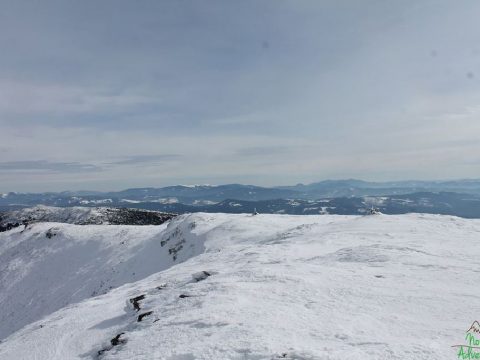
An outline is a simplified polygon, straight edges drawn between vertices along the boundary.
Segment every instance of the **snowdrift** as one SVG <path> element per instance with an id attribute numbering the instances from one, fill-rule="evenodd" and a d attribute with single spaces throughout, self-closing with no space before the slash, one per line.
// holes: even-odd
<path id="1" fill-rule="evenodd" d="M 169 360 L 226 359 L 456 359 L 454 344 L 464 341 L 466 330 L 480 314 L 480 293 L 477 286 L 480 261 L 480 221 L 433 215 L 367 216 L 308 216 L 193 214 L 176 218 L 165 229 L 143 227 L 144 234 L 137 228 L 59 226 L 61 233 L 49 239 L 44 235 L 50 225 L 36 225 L 37 235 L 22 240 L 26 235 L 13 230 L 0 238 L 2 273 L 15 273 L 2 278 L 2 302 L 7 296 L 24 302 L 22 311 L 27 312 L 39 301 L 42 288 L 53 290 L 79 271 L 73 271 L 65 278 L 55 276 L 77 262 L 81 273 L 101 264 L 109 264 L 113 270 L 120 267 L 119 240 L 134 242 L 122 256 L 135 257 L 137 264 L 159 263 L 160 271 L 138 280 L 129 276 L 132 266 L 124 269 L 114 286 L 124 284 L 101 295 L 78 302 L 72 301 L 63 308 L 28 325 L 4 339 L 0 346 L 0 359 L 162 359 Z M 50 256 L 52 262 L 55 248 L 47 244 L 58 242 L 66 249 L 73 237 L 75 246 L 84 246 L 91 241 L 108 249 L 75 261 L 75 254 L 83 251 L 57 252 L 55 258 L 64 258 L 64 263 L 33 269 L 39 257 Z M 96 270 L 59 293 L 74 294 L 84 282 L 97 281 L 102 272 Z M 32 275 L 26 284 L 35 284 L 36 292 L 25 293 L 26 286 L 12 290 L 12 280 L 21 279 L 25 271 Z M 1 304 L 15 321 L 19 315 L 18 311 L 12 312 L 10 302 Z M 100 255 L 104 258 L 93 266 L 83 264 Z M 24 244 L 6 256 L 16 246 L 6 243 Z M 98 246 L 90 244 L 87 252 Z M 139 277 L 149 275 L 145 270 Z"/>

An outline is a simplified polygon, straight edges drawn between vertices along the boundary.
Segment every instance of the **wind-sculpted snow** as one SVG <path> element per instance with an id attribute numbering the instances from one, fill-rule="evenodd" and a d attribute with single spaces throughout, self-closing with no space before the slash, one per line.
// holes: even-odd
<path id="1" fill-rule="evenodd" d="M 193 244 L 202 244 L 203 252 L 182 263 L 138 281 L 113 289 L 106 294 L 70 305 L 18 331 L 0 343 L 0 359 L 163 359 L 168 360 L 225 359 L 451 359 L 456 358 L 456 349 L 451 346 L 465 340 L 465 331 L 480 315 L 480 294 L 478 287 L 480 256 L 480 221 L 433 215 L 367 216 L 308 216 L 194 214 L 178 218 L 166 229 L 156 235 L 167 247 L 179 249 L 177 255 Z M 37 280 L 51 287 L 52 282 L 38 274 Z M 24 300 L 35 304 L 36 296 Z M 56 241 L 58 235 L 44 241 Z M 141 257 L 153 256 L 150 251 Z"/>

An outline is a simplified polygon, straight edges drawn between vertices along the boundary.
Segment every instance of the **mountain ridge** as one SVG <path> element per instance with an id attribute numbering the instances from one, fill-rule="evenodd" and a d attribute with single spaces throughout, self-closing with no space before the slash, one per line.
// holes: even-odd
<path id="1" fill-rule="evenodd" d="M 440 215 L 311 216 L 209 214 L 198 213 L 176 217 L 167 225 L 139 227 L 96 225 L 34 224 L 30 230 L 21 234 L 19 229 L 0 234 L 0 264 L 5 267 L 0 276 L 18 276 L 17 291 L 0 291 L 1 297 L 11 293 L 12 302 L 2 302 L 2 315 L 11 314 L 12 306 L 17 306 L 11 318 L 34 315 L 29 323 L 0 342 L 0 358 L 50 360 L 88 358 L 95 359 L 180 360 L 245 359 L 270 360 L 285 359 L 308 360 L 354 358 L 359 359 L 388 357 L 409 360 L 418 359 L 418 351 L 425 357 L 446 360 L 456 355 L 450 346 L 463 337 L 465 329 L 472 322 L 471 315 L 480 312 L 479 304 L 470 300 L 476 296 L 475 277 L 459 276 L 458 271 L 468 274 L 475 270 L 480 250 L 478 239 L 480 221 Z M 64 300 L 82 284 L 89 290 L 98 288 L 100 278 L 89 273 L 97 267 L 88 265 L 99 256 L 100 272 L 114 275 L 99 293 L 69 304 L 48 315 L 30 314 L 41 302 L 22 294 L 32 288 L 47 304 L 64 266 L 76 274 L 68 285 L 52 295 Z M 122 254 L 136 257 L 124 271 L 112 273 L 108 270 L 109 259 L 121 266 Z M 71 263 L 67 245 L 73 243 L 87 251 L 91 256 L 79 257 L 78 263 Z M 51 264 L 51 251 L 61 252 L 66 260 L 51 268 L 38 268 L 38 264 Z M 469 313 L 458 313 L 458 303 L 469 302 Z M 56 236 L 49 239 L 46 235 L 51 226 L 59 228 Z M 31 277 L 26 277 L 14 266 L 21 262 Z M 155 265 L 150 272 L 136 273 L 145 264 Z M 131 241 L 122 252 L 121 241 Z M 130 232 L 119 238 L 127 228 Z M 172 253 L 180 257 L 175 262 Z"/>
<path id="2" fill-rule="evenodd" d="M 119 192 L 89 193 L 84 192 L 40 193 L 39 194 L 11 193 L 0 195 L 0 211 L 7 211 L 41 205 L 63 207 L 97 207 L 130 208 L 177 213 L 196 212 L 220 212 L 237 213 L 242 206 L 242 212 L 252 212 L 256 208 L 266 213 L 307 214 L 329 213 L 334 214 L 362 214 L 366 207 L 382 207 L 382 212 L 393 214 L 413 212 L 439 213 L 474 218 L 480 217 L 480 180 L 459 180 L 427 182 L 413 181 L 380 183 L 351 179 L 345 180 L 328 180 L 306 185 L 300 184 L 289 187 L 275 187 L 269 188 L 252 185 L 233 184 L 221 185 L 201 185 L 191 186 L 181 185 L 158 188 L 151 187 L 126 189 Z M 241 206 L 228 206 L 229 202 L 239 202 Z M 303 204 L 299 207 L 292 205 L 291 200 Z"/>
<path id="3" fill-rule="evenodd" d="M 480 194 L 480 179 L 437 180 L 412 180 L 390 181 L 379 182 L 356 179 L 351 179 L 341 179 L 335 180 L 329 179 L 307 184 L 299 183 L 295 185 L 273 186 L 260 186 L 256 185 L 235 183 L 216 185 L 173 185 L 162 187 L 147 187 L 129 188 L 117 191 L 93 191 L 87 190 L 52 192 L 11 192 L 0 194 L 0 198 L 12 195 L 37 195 L 41 194 L 48 195 L 62 194 L 72 196 L 97 195 L 101 194 L 103 196 L 108 194 L 113 195 L 117 194 L 155 192 L 166 193 L 170 196 L 174 196 L 179 192 L 198 192 L 203 190 L 210 191 L 219 191 L 238 188 L 262 191 L 263 190 L 293 190 L 300 193 L 306 189 L 331 188 L 338 188 L 355 187 L 361 189 L 383 189 L 383 191 L 387 191 L 398 188 L 407 191 L 418 191 L 422 189 L 426 191 L 450 191 L 454 190 L 473 191 Z"/>

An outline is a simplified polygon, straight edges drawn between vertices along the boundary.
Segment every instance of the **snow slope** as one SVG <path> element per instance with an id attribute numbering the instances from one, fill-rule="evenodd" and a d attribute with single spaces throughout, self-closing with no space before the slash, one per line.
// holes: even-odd
<path id="1" fill-rule="evenodd" d="M 171 266 L 203 251 L 203 244 L 195 241 L 178 253 L 171 252 L 181 245 L 181 232 L 176 240 L 170 242 L 163 232 L 167 224 L 156 226 L 127 226 L 75 225 L 55 223 L 37 223 L 28 226 L 24 231 L 23 226 L 0 234 L 0 310 L 0 340 L 23 326 L 30 323 L 67 305 L 107 292 L 111 289 L 129 282 L 134 282 Z"/>
<path id="2" fill-rule="evenodd" d="M 114 289 L 103 295 L 70 305 L 16 332 L 0 343 L 0 359 L 158 359 L 173 360 L 220 359 L 454 359 L 456 352 L 451 346 L 464 340 L 465 331 L 480 315 L 480 292 L 477 286 L 480 270 L 480 221 L 433 215 L 367 216 L 310 216 L 194 214 L 177 217 L 158 237 L 172 244 L 181 242 L 184 247 L 201 247 L 204 252 L 166 270 Z M 140 308 L 137 312 L 129 299 L 136 298 Z M 48 285 L 49 281 L 38 274 L 36 280 Z M 141 256 L 153 256 L 153 250 Z"/>

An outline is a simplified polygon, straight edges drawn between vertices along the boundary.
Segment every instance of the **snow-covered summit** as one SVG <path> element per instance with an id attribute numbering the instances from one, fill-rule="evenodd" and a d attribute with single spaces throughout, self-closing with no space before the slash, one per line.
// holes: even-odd
<path id="1" fill-rule="evenodd" d="M 162 228 L 142 227 L 153 235 L 129 233 L 124 238 L 137 242 L 127 254 L 143 249 L 136 257 L 138 262 L 151 261 L 160 263 L 167 260 L 176 265 L 142 279 L 132 279 L 102 295 L 69 305 L 19 330 L 0 343 L 0 359 L 154 359 L 177 360 L 212 359 L 449 359 L 457 357 L 453 347 L 464 339 L 466 329 L 479 316 L 480 306 L 477 283 L 480 253 L 480 221 L 433 215 L 367 216 L 308 216 L 193 214 L 178 217 Z M 43 237 L 31 238 L 30 243 L 45 242 L 23 257 L 19 247 L 3 259 L 7 264 L 2 274 L 30 266 L 52 250 L 40 250 L 59 239 Z M 55 286 L 50 276 L 38 269 L 29 279 L 45 286 Z M 1 235 L 0 244 L 16 241 L 24 236 L 17 229 Z M 83 227 L 63 225 L 77 231 L 90 230 L 86 238 L 108 227 Z M 153 237 L 151 247 L 146 250 L 142 239 Z M 27 300 L 35 305 L 36 299 L 33 293 Z M 98 254 L 92 239 L 92 257 Z M 59 271 L 70 264 L 57 264 Z M 26 239 L 22 245 L 26 250 L 30 246 Z M 22 312 L 28 312 L 30 304 L 26 303 Z M 5 255 L 8 248 L 1 247 L 0 253 Z M 17 300 L 26 296 L 19 291 Z M 86 272 L 90 266 L 78 267 Z M 117 235 L 110 234 L 113 243 Z M 12 304 L 2 304 L 3 310 Z"/>
<path id="2" fill-rule="evenodd" d="M 57 222 L 83 225 L 88 224 L 144 225 L 158 225 L 172 218 L 173 214 L 154 211 L 135 209 L 100 207 L 93 208 L 91 207 L 56 207 L 39 205 L 34 207 L 0 213 L 0 225 L 10 223 L 22 223 L 23 221 L 32 222 Z"/>

